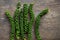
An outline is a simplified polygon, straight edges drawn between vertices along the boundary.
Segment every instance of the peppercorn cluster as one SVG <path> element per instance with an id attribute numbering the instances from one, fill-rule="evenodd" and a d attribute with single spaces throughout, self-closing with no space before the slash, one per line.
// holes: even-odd
<path id="1" fill-rule="evenodd" d="M 33 10 L 33 4 L 30 4 L 28 7 L 28 4 L 23 4 L 23 7 L 21 7 L 21 3 L 19 2 L 18 1 L 16 8 L 15 13 L 14 11 L 14 16 L 13 17 L 11 16 L 9 11 L 6 11 L 5 14 L 9 21 L 11 25 L 10 38 L 10 40 L 33 40 L 32 37 L 32 27 L 35 22 L 35 27 L 34 25 L 35 29 L 34 28 L 35 35 L 37 40 L 42 40 L 39 32 L 40 21 L 41 17 L 45 15 L 46 13 L 47 15 L 48 9 L 46 9 L 41 12 L 37 15 L 36 20 L 35 17 Z M 26 37 L 26 35 L 27 35 L 27 36 Z"/>

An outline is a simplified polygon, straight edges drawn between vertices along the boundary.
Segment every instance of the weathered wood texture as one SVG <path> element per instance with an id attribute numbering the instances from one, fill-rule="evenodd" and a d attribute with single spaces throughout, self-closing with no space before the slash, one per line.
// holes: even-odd
<path id="1" fill-rule="evenodd" d="M 33 7 L 35 16 L 38 15 L 39 12 L 47 7 L 49 8 L 49 13 L 42 17 L 41 19 L 40 30 L 39 29 L 41 37 L 43 40 L 60 40 L 60 0 L 21 0 L 21 4 L 28 3 L 28 4 L 33 3 L 34 5 L 34 9 Z M 16 3 L 19 1 L 17 0 L 0 0 L 0 40 L 9 40 L 10 26 L 10 25 L 7 18 L 5 17 L 5 13 L 3 13 L 7 10 L 10 10 L 11 12 L 12 17 L 13 16 L 15 8 L 16 8 Z M 33 40 L 37 40 L 35 38 L 35 35 L 33 38 Z M 33 33 L 34 31 L 34 26 L 33 28 Z M 33 34 L 34 35 L 34 32 Z"/>

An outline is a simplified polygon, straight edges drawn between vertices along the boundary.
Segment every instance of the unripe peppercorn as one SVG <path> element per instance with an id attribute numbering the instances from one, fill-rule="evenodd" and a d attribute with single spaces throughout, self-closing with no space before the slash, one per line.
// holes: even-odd
<path id="1" fill-rule="evenodd" d="M 30 4 L 28 10 L 28 12 L 30 16 L 30 20 L 28 26 L 28 40 L 32 40 L 32 26 L 34 22 L 34 17 L 33 8 L 33 4 Z"/>
<path id="2" fill-rule="evenodd" d="M 48 10 L 49 9 L 46 9 L 44 10 L 39 14 L 38 15 L 36 18 L 35 25 L 35 31 L 36 39 L 38 40 L 42 40 L 39 33 L 39 28 L 40 20 L 43 15 L 47 14 Z"/>
<path id="3" fill-rule="evenodd" d="M 14 20 L 11 16 L 9 11 L 6 11 L 5 14 L 9 20 L 9 21 L 11 25 L 11 29 L 10 36 L 10 40 L 15 40 L 14 36 L 15 38 L 15 29 Z"/>
<path id="4" fill-rule="evenodd" d="M 25 37 L 24 34 L 23 22 L 23 10 L 21 8 L 20 16 L 19 17 L 20 21 L 19 19 L 20 25 L 19 23 L 21 35 L 20 33 L 21 36 L 21 39 L 24 40 Z"/>
<path id="5" fill-rule="evenodd" d="M 24 28 L 24 33 L 28 32 L 27 31 L 28 23 L 28 6 L 29 5 L 25 4 L 23 6 L 23 20 L 24 24 L 23 22 L 24 26 L 23 24 Z"/>
<path id="6" fill-rule="evenodd" d="M 20 7 L 21 5 L 19 1 L 16 6 L 16 9 L 14 13 L 14 18 L 15 28 L 15 32 L 16 36 L 15 34 L 17 40 L 21 39 L 20 38 L 20 32 L 19 21 L 19 17 Z"/>

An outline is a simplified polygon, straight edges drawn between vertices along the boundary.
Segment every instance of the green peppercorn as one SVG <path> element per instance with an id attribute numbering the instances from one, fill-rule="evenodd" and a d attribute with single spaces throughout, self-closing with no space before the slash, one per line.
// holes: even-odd
<path id="1" fill-rule="evenodd" d="M 19 9 L 16 9 L 14 17 L 15 27 L 16 32 L 16 36 L 17 40 L 19 40 L 20 36 L 20 32 L 19 23 Z"/>
<path id="2" fill-rule="evenodd" d="M 20 2 L 21 1 L 19 1 L 16 6 L 17 9 L 19 9 L 21 5 Z"/>
<path id="3" fill-rule="evenodd" d="M 28 6 L 29 5 L 25 4 L 23 6 L 23 20 L 24 24 L 23 22 L 24 26 L 23 24 L 24 28 L 24 33 L 28 32 L 27 31 L 28 23 Z"/>
<path id="4" fill-rule="evenodd" d="M 28 26 L 28 40 L 32 40 L 32 26 L 34 22 L 34 17 L 33 8 L 33 4 L 30 4 L 28 10 L 28 12 L 30 16 L 30 20 Z"/>
<path id="5" fill-rule="evenodd" d="M 48 10 L 49 9 L 47 9 L 43 10 L 36 18 L 35 27 L 35 33 L 37 40 L 43 40 L 41 39 L 38 29 L 39 31 L 40 20 L 43 15 L 47 14 Z"/>
<path id="6" fill-rule="evenodd" d="M 15 28 L 15 32 L 16 36 L 15 34 L 17 40 L 21 39 L 20 38 L 20 32 L 19 21 L 19 17 L 20 7 L 21 5 L 19 1 L 17 4 L 17 5 L 16 9 L 14 13 L 14 18 Z"/>
<path id="7" fill-rule="evenodd" d="M 19 17 L 20 21 L 19 19 L 20 25 L 19 23 L 21 35 L 20 33 L 21 36 L 21 39 L 24 40 L 24 36 L 25 38 L 24 33 L 23 22 L 23 10 L 21 8 L 20 16 Z"/>
<path id="8" fill-rule="evenodd" d="M 11 23 L 11 31 L 10 36 L 10 40 L 16 40 L 14 39 L 15 33 L 15 29 L 14 20 L 11 16 L 9 11 L 6 11 L 5 13 L 8 18 L 10 23 Z"/>

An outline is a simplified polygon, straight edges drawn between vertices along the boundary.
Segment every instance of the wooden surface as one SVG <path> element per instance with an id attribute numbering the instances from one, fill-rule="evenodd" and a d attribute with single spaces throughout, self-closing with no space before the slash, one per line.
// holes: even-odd
<path id="1" fill-rule="evenodd" d="M 35 16 L 37 16 L 40 11 L 46 8 L 49 8 L 49 10 L 48 14 L 47 14 L 41 18 L 40 31 L 39 29 L 42 40 L 60 40 L 60 0 L 20 0 L 21 2 L 21 4 L 28 3 L 28 4 L 33 3 L 34 5 L 34 9 L 33 7 Z M 12 17 L 13 15 L 16 7 L 16 3 L 19 1 L 15 0 L 0 0 L 0 40 L 9 40 L 10 26 L 9 22 L 8 21 L 5 16 L 5 13 L 3 13 L 7 10 L 10 10 Z M 34 26 L 33 28 L 33 40 L 37 40 L 36 39 L 34 35 Z"/>

